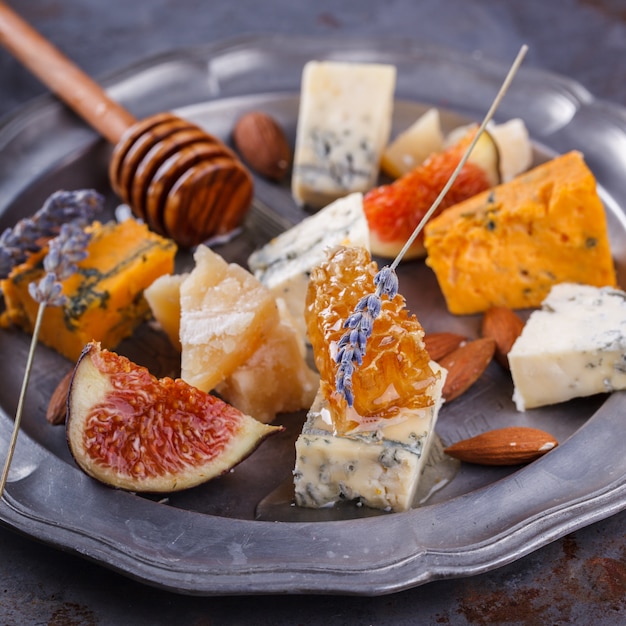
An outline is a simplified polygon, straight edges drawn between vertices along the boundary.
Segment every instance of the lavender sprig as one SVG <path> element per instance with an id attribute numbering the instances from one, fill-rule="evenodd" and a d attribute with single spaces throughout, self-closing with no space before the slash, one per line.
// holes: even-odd
<path id="1" fill-rule="evenodd" d="M 104 198 L 94 190 L 79 190 L 77 191 L 58 191 L 50 196 L 39 211 L 32 216 L 21 220 L 13 228 L 7 228 L 0 236 L 0 278 L 6 278 L 10 273 L 13 267 L 25 261 L 31 253 L 39 251 L 46 240 L 59 234 L 64 224 L 72 223 L 83 227 L 92 221 L 97 213 L 104 208 Z"/>
<path id="2" fill-rule="evenodd" d="M 43 263 L 46 274 L 38 283 L 34 282 L 29 284 L 29 294 L 39 305 L 32 335 L 28 357 L 13 428 L 12 436 L 0 481 L 0 498 L 4 491 L 17 439 L 36 346 L 43 319 L 43 314 L 47 306 L 62 306 L 67 299 L 62 292 L 62 281 L 77 271 L 77 263 L 87 257 L 86 249 L 91 236 L 83 230 L 91 210 L 95 205 L 90 202 L 95 196 L 80 196 L 81 191 L 64 197 L 70 201 L 69 206 L 63 208 L 57 196 L 52 214 L 46 214 L 42 221 L 37 223 L 37 227 L 31 230 L 31 223 L 26 226 L 29 232 L 39 231 L 42 224 L 50 224 L 49 218 L 61 215 L 73 215 L 74 222 L 59 225 L 57 237 L 48 242 L 48 250 Z M 24 249 L 23 245 L 18 245 L 19 251 Z M 88 205 L 83 204 L 87 198 Z M 46 206 L 51 206 L 49 202 Z"/>
<path id="3" fill-rule="evenodd" d="M 77 271 L 77 263 L 87 257 L 86 248 L 90 239 L 90 235 L 84 231 L 82 227 L 74 223 L 62 225 L 59 236 L 49 242 L 49 249 L 43 263 L 46 274 L 38 283 L 33 282 L 29 284 L 29 294 L 38 303 L 51 306 L 62 306 L 66 300 L 65 296 L 61 293 L 62 287 L 60 282 Z"/>
<path id="4" fill-rule="evenodd" d="M 344 327 L 348 329 L 340 339 L 338 345 L 339 351 L 334 360 L 339 364 L 335 380 L 336 391 L 343 396 L 349 406 L 353 407 L 352 379 L 355 368 L 361 365 L 365 352 L 367 340 L 371 336 L 373 323 L 380 313 L 382 306 L 381 295 L 387 295 L 391 301 L 398 293 L 398 280 L 395 270 L 427 222 L 439 206 L 467 161 L 475 145 L 491 119 L 505 94 L 527 51 L 527 46 L 523 45 L 507 74 L 491 106 L 464 154 L 442 190 L 416 227 L 390 266 L 383 267 L 374 277 L 376 289 L 375 293 L 364 296 L 355 307 L 355 311 L 345 320 Z"/>
<path id="5" fill-rule="evenodd" d="M 375 275 L 374 280 L 376 291 L 361 298 L 354 310 L 344 323 L 343 327 L 348 329 L 339 340 L 336 361 L 339 365 L 336 375 L 335 383 L 337 392 L 343 395 L 348 405 L 353 406 L 352 378 L 355 367 L 361 365 L 366 352 L 366 343 L 371 335 L 374 321 L 380 314 L 382 307 L 382 296 L 385 295 L 391 300 L 398 294 L 398 280 L 394 270 L 390 267 L 386 266 Z"/>

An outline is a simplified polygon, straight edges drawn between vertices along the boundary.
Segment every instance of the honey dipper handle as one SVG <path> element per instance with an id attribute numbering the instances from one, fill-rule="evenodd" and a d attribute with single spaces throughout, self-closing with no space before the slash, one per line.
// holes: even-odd
<path id="1" fill-rule="evenodd" d="M 104 90 L 4 3 L 0 1 L 0 43 L 5 48 L 80 116 L 111 143 L 117 144 L 124 132 L 136 121 L 131 114 L 115 101 L 111 100 Z"/>

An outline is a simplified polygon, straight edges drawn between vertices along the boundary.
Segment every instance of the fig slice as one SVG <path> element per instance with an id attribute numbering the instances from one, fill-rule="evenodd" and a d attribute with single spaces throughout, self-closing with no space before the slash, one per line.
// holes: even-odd
<path id="1" fill-rule="evenodd" d="M 477 127 L 473 126 L 449 147 L 438 153 L 434 153 L 422 163 L 389 184 L 373 188 L 364 195 L 363 206 L 370 233 L 370 248 L 373 255 L 385 258 L 395 258 L 448 182 L 477 132 Z M 497 145 L 485 131 L 478 139 L 468 159 L 442 201 L 434 215 L 438 214 L 457 203 L 499 184 L 498 155 Z M 420 258 L 426 255 L 421 232 L 405 255 L 405 259 Z"/>
<path id="2" fill-rule="evenodd" d="M 228 471 L 251 454 L 267 436 L 282 431 L 283 427 L 263 424 L 214 396 L 198 389 L 179 379 L 166 378 L 158 379 L 146 369 L 115 353 L 101 348 L 99 343 L 91 342 L 85 347 L 75 367 L 69 388 L 66 433 L 70 450 L 79 467 L 90 476 L 110 486 L 135 492 L 166 493 L 194 487 Z"/>

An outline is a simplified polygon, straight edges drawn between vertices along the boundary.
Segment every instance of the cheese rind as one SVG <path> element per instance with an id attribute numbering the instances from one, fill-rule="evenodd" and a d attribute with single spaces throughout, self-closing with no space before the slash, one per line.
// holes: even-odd
<path id="1" fill-rule="evenodd" d="M 343 500 L 356 500 L 369 507 L 393 511 L 404 511 L 412 506 L 419 481 L 433 442 L 435 426 L 441 404 L 441 390 L 445 380 L 445 371 L 431 361 L 431 368 L 440 375 L 432 390 L 433 405 L 419 410 L 403 410 L 399 419 L 379 430 L 354 432 L 340 435 L 333 433 L 321 393 L 317 397 L 309 413 L 302 431 L 296 442 L 296 459 L 294 478 L 296 505 L 316 509 Z"/>
<path id="2" fill-rule="evenodd" d="M 292 192 L 296 202 L 319 208 L 340 197 L 355 191 L 366 191 L 376 183 L 381 155 L 389 140 L 396 75 L 395 66 L 384 64 L 309 61 L 303 69 L 292 182 Z"/>
<path id="3" fill-rule="evenodd" d="M 540 310 L 532 313 L 522 332 L 509 353 L 508 358 L 515 389 L 513 398 L 518 411 L 562 402 L 570 399 L 626 388 L 626 292 L 612 288 L 599 288 L 583 285 L 564 283 L 553 287 Z"/>
<path id="4" fill-rule="evenodd" d="M 425 242 L 428 257 L 426 262 L 434 271 L 450 312 L 456 314 L 469 314 L 485 311 L 491 306 L 522 308 L 538 307 L 554 285 L 563 282 L 573 282 L 598 286 L 616 286 L 616 278 L 610 249 L 605 211 L 596 189 L 596 182 L 579 152 L 570 152 L 541 165 L 509 182 L 477 195 L 448 209 L 425 226 Z"/>
<path id="5" fill-rule="evenodd" d="M 363 195 L 357 192 L 335 201 L 270 241 L 262 248 L 254 252 L 248 260 L 248 265 L 257 279 L 267 286 L 275 297 L 283 299 L 301 334 L 305 335 L 304 310 L 310 271 L 326 260 L 326 251 L 340 245 L 358 247 L 369 249 L 369 230 L 363 209 Z"/>

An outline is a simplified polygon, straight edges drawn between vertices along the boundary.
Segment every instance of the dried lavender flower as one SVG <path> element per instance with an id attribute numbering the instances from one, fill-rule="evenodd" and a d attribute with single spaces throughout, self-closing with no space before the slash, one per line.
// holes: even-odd
<path id="1" fill-rule="evenodd" d="M 39 283 L 33 282 L 29 283 L 29 293 L 33 299 L 41 305 L 48 306 L 61 306 L 66 302 L 66 298 L 62 293 L 62 286 L 53 272 L 49 272 L 41 279 Z"/>
<path id="2" fill-rule="evenodd" d="M 374 283 L 377 288 L 377 295 L 388 295 L 389 299 L 393 299 L 398 293 L 398 279 L 393 266 L 385 266 L 374 276 Z"/>
<path id="3" fill-rule="evenodd" d="M 353 406 L 352 377 L 355 367 L 361 365 L 366 352 L 366 343 L 372 333 L 373 323 L 380 313 L 382 306 L 382 298 L 385 294 L 391 301 L 398 292 L 398 280 L 394 268 L 386 266 L 375 274 L 374 281 L 376 291 L 361 298 L 355 307 L 354 312 L 345 321 L 343 327 L 348 329 L 342 336 L 338 343 L 338 353 L 335 359 L 339 366 L 336 374 L 335 383 L 337 392 L 344 396 L 348 406 Z"/>
<path id="4" fill-rule="evenodd" d="M 8 274 L 14 265 L 26 259 L 26 253 L 38 250 L 42 244 L 48 244 L 48 251 L 43 263 L 46 273 L 39 283 L 29 283 L 29 293 L 39 304 L 17 408 L 9 448 L 0 480 L 0 498 L 4 491 L 17 440 L 37 342 L 46 306 L 63 306 L 65 299 L 60 281 L 70 276 L 77 268 L 76 263 L 85 258 L 90 235 L 84 232 L 84 228 L 92 219 L 95 213 L 103 207 L 103 197 L 92 191 L 56 192 L 34 217 L 21 222 L 13 229 L 7 229 L 0 238 L 0 265 Z M 46 237 L 43 243 L 37 240 Z"/>
<path id="5" fill-rule="evenodd" d="M 7 228 L 0 236 L 0 278 L 6 278 L 10 273 L 13 267 L 25 261 L 29 254 L 40 250 L 47 240 L 58 235 L 64 224 L 72 223 L 82 227 L 86 226 L 104 206 L 104 197 L 93 190 L 79 190 L 77 191 L 58 191 L 51 195 L 35 215 L 21 220 L 12 228 Z"/>
<path id="6" fill-rule="evenodd" d="M 76 223 L 70 223 L 62 226 L 59 236 L 49 242 L 49 250 L 44 260 L 44 269 L 48 272 L 54 272 L 59 280 L 63 280 L 76 272 L 77 268 L 76 264 L 86 258 L 88 254 L 86 248 L 92 236 L 84 230 L 84 228 Z"/>
<path id="7" fill-rule="evenodd" d="M 77 269 L 76 263 L 86 258 L 87 254 L 86 248 L 90 239 L 90 235 L 84 231 L 82 227 L 74 223 L 64 224 L 61 228 L 60 234 L 49 242 L 49 250 L 44 260 L 44 268 L 47 274 L 37 283 L 33 282 L 29 284 L 29 293 L 34 300 L 41 304 L 49 306 L 61 306 L 65 303 L 66 299 L 62 292 L 61 281 L 75 273 Z"/>

